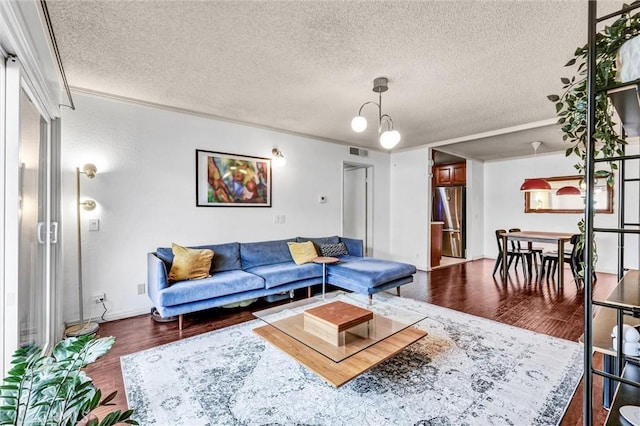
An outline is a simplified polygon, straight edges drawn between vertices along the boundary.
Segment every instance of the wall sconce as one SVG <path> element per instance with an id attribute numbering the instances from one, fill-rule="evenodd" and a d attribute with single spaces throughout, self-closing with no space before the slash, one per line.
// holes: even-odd
<path id="1" fill-rule="evenodd" d="M 400 142 L 401 136 L 399 132 L 393 128 L 393 122 L 390 116 L 382 113 L 381 101 L 382 93 L 388 90 L 388 79 L 385 77 L 379 77 L 373 80 L 373 91 L 379 94 L 379 99 L 378 103 L 371 101 L 366 102 L 362 104 L 358 112 L 358 116 L 354 117 L 351 123 L 352 130 L 358 133 L 363 132 L 367 127 L 367 120 L 361 115 L 363 107 L 369 104 L 377 105 L 378 111 L 378 127 L 379 141 L 382 147 L 386 149 L 392 149 Z"/>
<path id="2" fill-rule="evenodd" d="M 97 169 L 95 165 L 89 163 L 83 166 L 82 171 L 76 167 L 76 208 L 77 230 L 77 264 L 79 307 L 79 324 L 68 327 L 65 331 L 65 336 L 81 336 L 95 333 L 99 327 L 97 323 L 93 322 L 84 322 L 83 303 L 82 257 L 81 232 L 81 207 L 89 211 L 95 209 L 96 205 L 95 201 L 90 199 L 80 202 L 80 174 L 86 175 L 89 179 L 93 179 L 96 175 Z"/>
<path id="3" fill-rule="evenodd" d="M 80 204 L 84 210 L 89 211 L 91 211 L 95 209 L 97 204 L 96 205 L 96 201 L 91 199 L 89 199 L 82 202 L 80 202 Z"/>
<path id="4" fill-rule="evenodd" d="M 280 167 L 285 165 L 286 163 L 286 159 L 283 153 L 277 148 L 272 148 L 272 153 L 274 165 Z"/>
<path id="5" fill-rule="evenodd" d="M 97 173 L 97 169 L 95 165 L 91 163 L 86 163 L 83 167 L 82 173 L 86 175 L 89 179 L 93 179 Z"/>

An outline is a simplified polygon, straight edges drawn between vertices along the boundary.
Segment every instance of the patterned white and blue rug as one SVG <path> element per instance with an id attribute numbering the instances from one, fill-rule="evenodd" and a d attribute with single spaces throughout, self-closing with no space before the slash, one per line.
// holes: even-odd
<path id="1" fill-rule="evenodd" d="M 363 375 L 336 389 L 252 332 L 253 328 L 264 324 L 258 320 L 197 336 L 122 357 L 122 368 L 128 401 L 141 425 L 479 425 L 555 425 L 559 423 L 582 375 L 582 350 L 579 344 L 510 326 L 425 303 L 385 294 L 375 294 L 373 308 L 391 313 L 395 307 L 424 313 L 428 318 L 417 325 L 429 333 L 426 337 Z M 366 297 L 349 294 L 341 296 L 356 300 L 366 308 Z"/>

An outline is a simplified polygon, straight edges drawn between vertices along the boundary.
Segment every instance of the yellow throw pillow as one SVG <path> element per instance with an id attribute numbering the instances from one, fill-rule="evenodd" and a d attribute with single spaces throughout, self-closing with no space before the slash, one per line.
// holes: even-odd
<path id="1" fill-rule="evenodd" d="M 172 243 L 172 249 L 174 257 L 168 279 L 172 282 L 191 279 L 200 279 L 210 277 L 209 273 L 214 253 L 211 249 L 191 249 Z"/>
<path id="2" fill-rule="evenodd" d="M 314 258 L 318 257 L 318 255 L 315 246 L 311 241 L 301 243 L 289 242 L 287 243 L 292 257 L 296 264 L 300 265 L 311 262 Z"/>

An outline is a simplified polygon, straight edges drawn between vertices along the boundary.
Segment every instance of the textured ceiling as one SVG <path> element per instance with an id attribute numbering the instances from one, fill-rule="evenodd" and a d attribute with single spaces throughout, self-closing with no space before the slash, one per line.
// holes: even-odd
<path id="1" fill-rule="evenodd" d="M 49 0 L 47 4 L 69 83 L 74 88 L 114 95 L 378 150 L 374 107 L 365 107 L 364 114 L 370 121 L 369 129 L 361 134 L 352 133 L 349 123 L 363 102 L 377 99 L 371 88 L 374 77 L 389 77 L 389 91 L 383 94 L 383 112 L 390 115 L 403 138 L 397 150 L 554 118 L 554 108 L 545 95 L 560 92 L 563 67 L 577 46 L 586 43 L 587 1 L 427 1 L 423 2 L 335 1 L 99 1 Z M 497 158 L 509 151 L 531 152 L 530 141 L 541 140 L 550 148 L 559 149 L 560 135 L 544 127 L 540 137 L 530 130 L 516 137 L 484 138 L 494 152 L 472 154 L 479 159 Z"/>

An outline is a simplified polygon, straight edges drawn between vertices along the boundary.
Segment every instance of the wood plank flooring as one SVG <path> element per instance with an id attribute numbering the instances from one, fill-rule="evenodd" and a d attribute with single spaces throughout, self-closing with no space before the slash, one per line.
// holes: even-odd
<path id="1" fill-rule="evenodd" d="M 402 287 L 402 295 L 526 329 L 574 341 L 578 340 L 583 328 L 583 292 L 577 290 L 570 278 L 569 269 L 565 271 L 566 280 L 564 289 L 558 290 L 554 282 L 538 284 L 525 284 L 521 271 L 516 274 L 512 269 L 507 283 L 503 284 L 500 279 L 491 276 L 494 261 L 486 259 L 461 264 L 428 272 L 419 272 L 414 283 Z M 105 395 L 114 390 L 118 391 L 115 408 L 126 409 L 126 401 L 120 365 L 120 356 L 254 319 L 251 312 L 270 306 L 266 302 L 260 301 L 246 308 L 217 309 L 185 316 L 184 330 L 179 331 L 177 322 L 157 323 L 146 315 L 101 324 L 99 334 L 105 336 L 112 335 L 116 337 L 116 343 L 110 352 L 86 369 L 87 373 Z M 561 424 L 566 426 L 582 425 L 582 386 L 580 385 Z M 615 275 L 599 274 L 594 289 L 594 299 L 603 300 L 617 283 Z M 602 383 L 599 377 L 594 377 L 594 424 L 604 424 L 607 412 L 601 408 Z M 300 297 L 306 297 L 306 288 L 299 291 Z M 596 364 L 601 363 L 601 357 L 595 356 Z"/>

